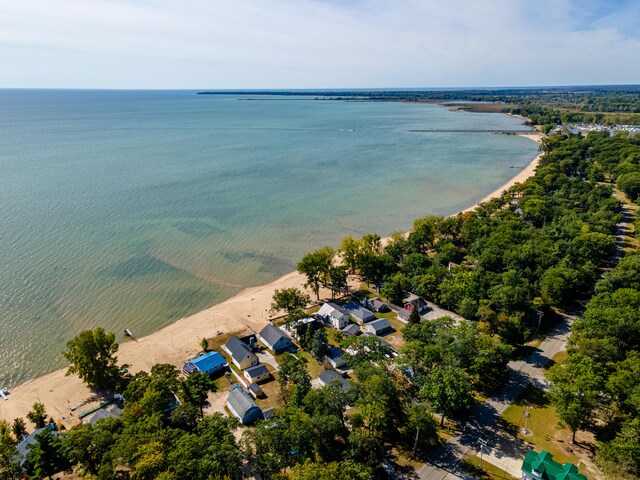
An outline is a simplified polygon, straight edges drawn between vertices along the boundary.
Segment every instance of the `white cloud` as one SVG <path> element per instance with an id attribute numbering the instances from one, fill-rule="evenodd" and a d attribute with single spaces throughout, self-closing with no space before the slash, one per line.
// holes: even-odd
<path id="1" fill-rule="evenodd" d="M 299 0 L 188 0 L 179 2 L 164 0 L 117 1 L 113 0 L 0 0 L 0 87 L 193 88 L 272 88 L 460 86 L 635 83 L 640 77 L 640 63 L 630 59 L 640 58 L 640 41 L 628 22 L 639 10 L 632 5 L 602 12 L 589 8 L 590 2 L 578 4 L 568 0 L 539 0 L 535 3 L 506 0 L 410 0 L 389 2 L 380 0 L 339 1 Z"/>

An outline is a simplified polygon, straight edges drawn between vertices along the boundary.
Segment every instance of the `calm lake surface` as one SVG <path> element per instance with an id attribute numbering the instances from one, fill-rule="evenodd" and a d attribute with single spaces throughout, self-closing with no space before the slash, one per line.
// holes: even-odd
<path id="1" fill-rule="evenodd" d="M 231 297 L 245 287 L 263 284 L 295 269 L 296 262 L 306 251 L 325 245 L 337 245 L 341 237 L 375 231 L 383 235 L 410 228 L 413 219 L 428 214 L 450 214 L 469 206 L 510 179 L 536 155 L 537 145 L 526 138 L 485 133 L 415 133 L 411 129 L 525 129 L 518 119 L 499 114 L 457 112 L 426 104 L 320 101 L 282 97 L 196 96 L 194 92 L 60 91 L 0 91 L 0 387 L 11 386 L 64 365 L 60 350 L 80 330 L 100 325 L 119 334 L 125 326 L 141 337 L 179 318 Z"/>

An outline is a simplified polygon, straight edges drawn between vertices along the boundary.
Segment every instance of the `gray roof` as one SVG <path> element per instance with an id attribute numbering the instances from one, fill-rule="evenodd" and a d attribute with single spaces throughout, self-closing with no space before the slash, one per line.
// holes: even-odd
<path id="1" fill-rule="evenodd" d="M 408 320 L 411 314 L 411 312 L 410 311 L 403 308 L 400 308 L 397 314 L 399 318 L 401 318 L 405 320 Z"/>
<path id="2" fill-rule="evenodd" d="M 332 302 L 328 302 L 323 304 L 318 312 L 319 315 L 329 315 L 334 316 L 338 318 L 344 315 L 350 314 L 343 308 L 336 304 Z"/>
<path id="3" fill-rule="evenodd" d="M 289 341 L 289 337 L 279 328 L 271 324 L 267 324 L 259 333 L 260 337 L 267 343 L 270 345 L 275 345 L 280 339 L 285 338 Z"/>
<path id="4" fill-rule="evenodd" d="M 240 387 L 237 387 L 232 389 L 227 399 L 227 401 L 232 408 L 240 417 L 244 417 L 252 408 L 259 408 L 248 392 L 244 389 Z"/>
<path id="5" fill-rule="evenodd" d="M 352 323 L 343 328 L 342 331 L 343 332 L 349 335 L 357 335 L 360 331 L 360 327 L 357 325 Z"/>
<path id="6" fill-rule="evenodd" d="M 37 429 L 33 432 L 27 436 L 17 445 L 16 449 L 16 453 L 14 459 L 22 466 L 25 464 L 29 450 L 29 445 L 35 445 L 37 442 L 36 436 L 43 432 L 45 429 L 50 429 L 54 435 L 58 435 L 58 433 L 55 429 L 48 427 L 42 427 L 44 428 Z"/>
<path id="7" fill-rule="evenodd" d="M 255 378 L 269 373 L 269 372 L 265 365 L 261 364 L 245 369 L 244 372 L 248 374 L 251 378 Z"/>
<path id="8" fill-rule="evenodd" d="M 333 370 L 326 370 L 321 372 L 318 377 L 322 383 L 326 385 L 337 384 L 345 391 L 349 386 L 348 382 L 339 374 Z"/>
<path id="9" fill-rule="evenodd" d="M 372 328 L 377 332 L 392 328 L 388 320 L 383 318 L 368 323 L 368 325 Z"/>
<path id="10" fill-rule="evenodd" d="M 235 336 L 231 336 L 227 342 L 226 342 L 225 346 L 230 353 L 233 358 L 240 360 L 244 358 L 247 353 L 252 353 L 250 347 Z"/>
<path id="11" fill-rule="evenodd" d="M 95 424 L 99 421 L 103 419 L 110 418 L 114 418 L 123 414 L 123 409 L 114 404 L 111 408 L 107 407 L 100 410 L 90 419 L 90 424 Z"/>
<path id="12" fill-rule="evenodd" d="M 359 305 L 354 302 L 349 302 L 344 306 L 347 311 L 356 318 L 361 321 L 366 322 L 375 319 L 375 315 L 369 310 Z"/>

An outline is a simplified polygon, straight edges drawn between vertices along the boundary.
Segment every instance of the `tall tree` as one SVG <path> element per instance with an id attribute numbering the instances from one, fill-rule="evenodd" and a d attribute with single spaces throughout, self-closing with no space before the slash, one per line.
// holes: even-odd
<path id="1" fill-rule="evenodd" d="M 216 391 L 216 384 L 206 373 L 197 372 L 190 375 L 182 384 L 183 394 L 185 401 L 200 409 L 201 416 L 203 416 L 203 408 L 207 401 L 208 393 Z"/>
<path id="2" fill-rule="evenodd" d="M 114 334 L 105 332 L 106 331 L 99 327 L 94 330 L 86 330 L 82 332 L 67 343 L 67 351 L 61 353 L 70 364 L 65 375 L 76 374 L 86 383 L 90 386 L 98 389 L 113 388 L 119 379 L 119 369 L 115 355 L 119 347 Z"/>
<path id="3" fill-rule="evenodd" d="M 272 300 L 271 309 L 274 311 L 286 310 L 287 314 L 296 309 L 301 309 L 307 306 L 310 300 L 309 296 L 295 287 L 291 287 L 293 288 L 275 289 Z"/>
<path id="4" fill-rule="evenodd" d="M 280 384 L 281 395 L 284 401 L 293 405 L 301 405 L 304 398 L 311 388 L 311 379 L 305 367 L 306 360 L 298 357 L 292 354 L 287 354 L 282 359 L 279 366 L 278 376 L 278 380 Z"/>
<path id="5" fill-rule="evenodd" d="M 445 367 L 436 369 L 426 377 L 424 385 L 420 393 L 421 397 L 427 400 L 435 411 L 441 415 L 441 421 L 440 426 L 444 425 L 445 418 L 451 418 L 457 413 L 468 409 L 471 405 L 471 386 L 468 377 L 462 369 L 455 367 L 447 366 Z"/>
<path id="6" fill-rule="evenodd" d="M 46 423 L 46 419 L 47 415 L 44 404 L 36 402 L 33 406 L 31 411 L 27 413 L 27 419 L 35 425 L 36 429 L 44 427 Z"/>
<path id="7" fill-rule="evenodd" d="M 313 252 L 306 254 L 297 265 L 297 271 L 307 276 L 307 285 L 313 290 L 316 296 L 319 300 L 319 290 L 321 284 L 328 284 L 328 275 L 333 259 L 334 253 L 332 247 L 324 247 Z"/>
<path id="8" fill-rule="evenodd" d="M 555 365 L 549 370 L 548 375 L 551 385 L 548 395 L 556 409 L 560 420 L 560 424 L 569 428 L 572 433 L 572 443 L 575 443 L 576 431 L 581 428 L 591 419 L 602 387 L 603 379 L 599 367 L 591 358 L 581 354 L 570 355 L 566 363 Z"/>
<path id="9" fill-rule="evenodd" d="M 348 268 L 351 274 L 355 273 L 357 265 L 357 258 L 360 252 L 360 243 L 351 236 L 349 236 L 342 239 L 340 249 L 339 247 L 339 252 L 343 260 L 343 264 Z"/>
<path id="10" fill-rule="evenodd" d="M 45 429 L 35 437 L 36 443 L 28 446 L 28 450 L 27 458 L 32 467 L 32 476 L 36 478 L 48 478 L 56 473 L 67 469 L 70 465 L 68 453 L 68 448 L 63 437 L 55 434 L 49 429 Z"/>

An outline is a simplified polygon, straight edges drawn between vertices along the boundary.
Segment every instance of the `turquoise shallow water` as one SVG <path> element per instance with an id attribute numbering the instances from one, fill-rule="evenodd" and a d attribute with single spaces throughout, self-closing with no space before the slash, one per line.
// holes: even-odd
<path id="1" fill-rule="evenodd" d="M 119 333 L 126 326 L 143 336 L 181 317 L 228 298 L 244 288 L 265 283 L 294 269 L 296 261 L 308 250 L 328 244 L 336 245 L 342 236 L 409 229 L 413 219 L 431 213 L 448 214 L 467 207 L 504 183 L 536 155 L 537 145 L 524 138 L 483 133 L 414 133 L 411 129 L 522 129 L 518 120 L 504 115 L 456 112 L 432 104 L 345 102 L 272 97 L 257 99 L 227 96 L 197 96 L 192 92 L 40 91 L 0 91 L 0 382 L 0 386 L 12 385 L 64 365 L 59 353 L 66 341 L 82 329 L 100 325 Z"/>

